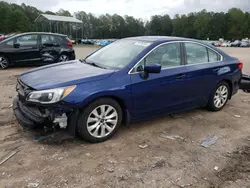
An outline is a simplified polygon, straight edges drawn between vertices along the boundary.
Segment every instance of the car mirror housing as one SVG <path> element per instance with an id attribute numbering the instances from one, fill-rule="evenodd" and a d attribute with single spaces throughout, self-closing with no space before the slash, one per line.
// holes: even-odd
<path id="1" fill-rule="evenodd" d="M 151 65 L 146 65 L 144 68 L 144 72 L 149 73 L 160 73 L 161 71 L 161 65 L 159 64 L 149 64 Z"/>
<path id="2" fill-rule="evenodd" d="M 144 71 L 141 73 L 141 77 L 144 79 L 147 79 L 149 75 L 149 73 L 160 73 L 161 71 L 161 65 L 159 64 L 149 64 L 151 65 L 147 65 L 144 67 Z"/>
<path id="3" fill-rule="evenodd" d="M 14 48 L 19 48 L 20 46 L 20 44 L 19 43 L 15 43 L 14 46 Z"/>

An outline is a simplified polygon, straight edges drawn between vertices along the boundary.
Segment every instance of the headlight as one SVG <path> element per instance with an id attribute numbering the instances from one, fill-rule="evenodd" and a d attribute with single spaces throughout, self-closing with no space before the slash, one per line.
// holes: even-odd
<path id="1" fill-rule="evenodd" d="M 46 90 L 36 91 L 29 93 L 29 94 L 26 99 L 28 101 L 34 102 L 38 102 L 44 104 L 49 104 L 54 103 L 59 101 L 63 98 L 69 95 L 76 87 L 77 86 L 70 86 L 66 87 L 58 88 Z"/>

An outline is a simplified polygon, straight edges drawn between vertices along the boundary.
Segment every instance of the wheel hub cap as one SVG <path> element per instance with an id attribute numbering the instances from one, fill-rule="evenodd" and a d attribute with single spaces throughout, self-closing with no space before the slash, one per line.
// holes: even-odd
<path id="1" fill-rule="evenodd" d="M 228 98 L 228 88 L 224 85 L 220 86 L 216 91 L 214 97 L 214 103 L 215 107 L 220 108 L 225 105 L 226 102 Z"/>
<path id="2" fill-rule="evenodd" d="M 106 136 L 113 132 L 117 124 L 118 120 L 118 114 L 116 110 L 112 106 L 108 105 L 101 105 L 94 109 L 90 114 L 87 120 L 87 129 L 89 133 L 93 136 L 97 138 L 101 138 Z"/>
<path id="3" fill-rule="evenodd" d="M 68 61 L 68 57 L 65 55 L 61 55 L 59 59 L 61 62 Z"/>
<path id="4" fill-rule="evenodd" d="M 4 57 L 0 57 L 0 65 L 2 68 L 6 68 L 8 63 L 6 59 Z"/>

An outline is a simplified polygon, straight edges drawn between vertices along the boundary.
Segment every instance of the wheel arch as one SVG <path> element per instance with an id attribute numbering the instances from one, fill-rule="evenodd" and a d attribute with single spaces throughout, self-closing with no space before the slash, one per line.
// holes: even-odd
<path id="1" fill-rule="evenodd" d="M 4 54 L 6 53 L 1 53 L 0 51 L 0 56 L 1 56 L 7 59 L 9 65 L 7 66 L 12 65 L 12 62 L 10 57 L 9 56 L 9 55 Z"/>
<path id="2" fill-rule="evenodd" d="M 115 95 L 111 95 L 107 94 L 108 95 L 95 96 L 97 97 L 92 98 L 85 104 L 83 108 L 95 101 L 102 98 L 109 98 L 117 102 L 120 106 L 122 110 L 122 123 L 126 125 L 130 123 L 131 119 L 130 111 L 129 110 L 128 106 L 124 100 L 120 97 Z"/>
<path id="3" fill-rule="evenodd" d="M 226 82 L 229 86 L 230 88 L 230 92 L 229 95 L 230 93 L 229 98 L 230 100 L 232 96 L 233 85 L 232 81 L 228 79 L 224 79 L 222 80 L 218 83 L 222 82 Z"/>
<path id="4" fill-rule="evenodd" d="M 0 51 L 0 56 L 2 56 L 6 58 L 8 58 L 6 59 L 10 62 L 8 63 L 11 64 L 11 60 L 8 54 L 7 56 L 5 53 L 1 53 Z"/>

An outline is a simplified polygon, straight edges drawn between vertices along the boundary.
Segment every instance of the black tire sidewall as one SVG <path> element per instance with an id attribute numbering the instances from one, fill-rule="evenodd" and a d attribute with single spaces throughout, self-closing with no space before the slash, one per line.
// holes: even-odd
<path id="1" fill-rule="evenodd" d="M 3 70 L 8 68 L 10 63 L 8 58 L 6 56 L 0 55 L 0 59 L 1 57 L 6 59 L 7 61 L 7 66 L 4 68 L 3 69 L 1 65 L 0 68 L 1 69 Z"/>
<path id="2" fill-rule="evenodd" d="M 210 111 L 219 111 L 224 108 L 228 101 L 230 96 L 231 90 L 231 89 L 228 83 L 224 81 L 221 81 L 216 87 L 212 93 L 209 99 L 209 101 L 207 106 Z M 228 95 L 227 99 L 225 103 L 222 107 L 218 108 L 215 106 L 214 101 L 214 96 L 217 90 L 220 86 L 224 86 L 223 85 L 227 87 L 228 91 Z"/>
<path id="3" fill-rule="evenodd" d="M 77 131 L 79 135 L 83 140 L 94 143 L 101 142 L 106 140 L 113 136 L 120 126 L 122 121 L 122 110 L 119 104 L 114 100 L 110 98 L 100 98 L 91 103 L 85 108 L 82 111 L 78 119 L 77 124 Z M 111 133 L 105 137 L 101 138 L 98 138 L 94 137 L 88 132 L 87 127 L 87 118 L 88 118 L 90 113 L 97 107 L 101 105 L 109 105 L 113 107 L 117 111 L 118 117 L 118 121 L 116 126 L 112 133 Z"/>

